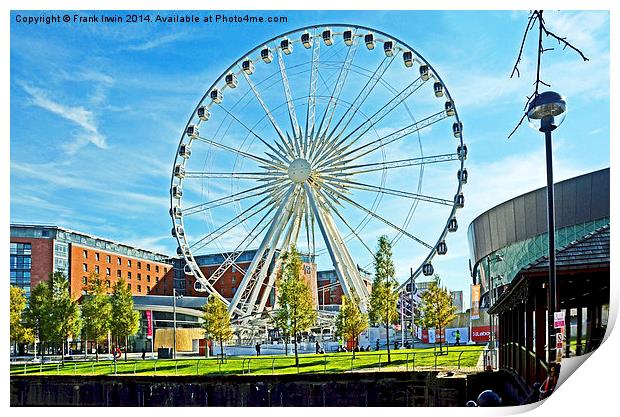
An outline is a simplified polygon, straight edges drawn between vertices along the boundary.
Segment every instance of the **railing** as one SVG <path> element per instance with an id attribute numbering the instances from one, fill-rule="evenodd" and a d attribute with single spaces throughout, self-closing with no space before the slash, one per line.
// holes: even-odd
<path id="1" fill-rule="evenodd" d="M 452 349 L 448 355 L 436 355 L 432 348 L 406 351 L 391 351 L 389 363 L 387 351 L 375 352 L 356 352 L 355 356 L 350 352 L 330 354 L 307 354 L 299 356 L 299 365 L 295 365 L 295 356 L 235 357 L 228 356 L 225 361 L 214 358 L 171 359 L 163 360 L 120 360 L 115 363 L 109 360 L 93 361 L 86 360 L 58 362 L 11 364 L 10 369 L 11 375 L 148 375 L 156 376 L 189 375 L 263 375 L 289 373 L 321 373 L 367 371 L 397 371 L 475 369 L 483 352 L 482 347 L 459 350 Z"/>

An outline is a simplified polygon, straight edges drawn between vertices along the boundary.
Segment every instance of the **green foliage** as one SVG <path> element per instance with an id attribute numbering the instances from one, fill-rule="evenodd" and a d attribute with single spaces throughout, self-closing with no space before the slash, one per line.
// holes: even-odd
<path id="1" fill-rule="evenodd" d="M 24 296 L 24 290 L 11 285 L 10 288 L 10 340 L 19 343 L 31 343 L 35 341 L 33 329 L 24 325 L 24 311 L 26 307 L 26 299 Z"/>
<path id="2" fill-rule="evenodd" d="M 440 276 L 435 275 L 434 280 L 426 291 L 421 295 L 420 316 L 416 321 L 419 326 L 430 328 L 436 328 L 439 332 L 440 336 L 446 327 L 456 316 L 455 312 L 457 308 L 453 305 L 453 301 L 449 291 L 441 286 Z"/>
<path id="3" fill-rule="evenodd" d="M 114 285 L 110 302 L 111 306 L 111 314 L 110 329 L 113 335 L 121 339 L 126 338 L 138 332 L 140 325 L 140 315 L 138 311 L 134 310 L 134 306 L 131 292 L 124 278 L 119 278 Z"/>
<path id="4" fill-rule="evenodd" d="M 285 334 L 293 335 L 295 339 L 300 332 L 307 331 L 316 321 L 317 316 L 309 284 L 301 277 L 302 265 L 302 260 L 294 245 L 290 251 L 282 255 L 283 259 L 283 268 L 282 273 L 277 282 L 278 298 L 278 310 L 274 319 L 283 330 Z M 296 363 L 298 363 L 297 343 L 295 343 L 295 349 Z"/>
<path id="5" fill-rule="evenodd" d="M 226 306 L 223 301 L 214 295 L 210 295 L 207 302 L 203 307 L 203 317 L 204 321 L 202 325 L 205 330 L 205 337 L 219 342 L 222 355 L 223 353 L 223 342 L 228 341 L 233 335 L 233 330 L 230 323 L 230 317 Z"/>
<path id="6" fill-rule="evenodd" d="M 108 296 L 104 287 L 104 283 L 97 274 L 91 274 L 89 278 L 89 285 L 87 291 L 87 295 L 85 295 L 82 304 L 82 315 L 84 323 L 84 328 L 87 338 L 92 339 L 99 342 L 105 339 L 110 328 L 112 312 L 112 307 Z"/>
<path id="7" fill-rule="evenodd" d="M 33 329 L 35 336 L 41 341 L 49 340 L 48 336 L 49 328 L 49 287 L 46 282 L 41 282 L 32 289 L 28 306 L 25 311 L 24 315 L 26 326 Z"/>
<path id="8" fill-rule="evenodd" d="M 359 301 L 358 297 L 352 298 L 343 295 L 342 302 L 336 321 L 336 334 L 347 340 L 357 339 L 362 332 L 368 327 L 368 316 L 362 312 L 359 306 Z"/>
<path id="9" fill-rule="evenodd" d="M 370 297 L 370 303 L 369 318 L 372 323 L 380 323 L 384 325 L 386 329 L 386 334 L 388 354 L 388 361 L 391 361 L 389 338 L 389 325 L 395 323 L 399 316 L 397 308 L 398 295 L 397 288 L 397 283 L 395 279 L 395 270 L 392 258 L 392 253 L 391 244 L 386 236 L 381 236 L 378 241 L 378 248 L 376 253 L 374 262 L 375 270 L 375 276 Z"/>

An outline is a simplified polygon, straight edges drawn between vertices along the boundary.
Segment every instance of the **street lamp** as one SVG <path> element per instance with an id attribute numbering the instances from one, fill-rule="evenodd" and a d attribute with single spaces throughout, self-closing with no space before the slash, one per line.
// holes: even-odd
<path id="1" fill-rule="evenodd" d="M 173 288 L 173 358 L 176 359 L 176 349 L 177 345 L 176 330 L 176 300 L 178 299 L 182 299 L 184 295 L 180 294 L 177 294 L 176 288 Z"/>
<path id="2" fill-rule="evenodd" d="M 548 297 L 548 363 L 556 361 L 555 348 L 555 336 L 554 319 L 557 303 L 556 278 L 555 239 L 554 200 L 554 190 L 552 156 L 552 139 L 551 132 L 557 128 L 564 120 L 566 113 L 566 101 L 556 92 L 548 91 L 537 95 L 528 107 L 527 116 L 531 125 L 541 132 L 545 133 L 546 151 L 547 186 L 548 229 L 549 249 L 549 274 Z"/>

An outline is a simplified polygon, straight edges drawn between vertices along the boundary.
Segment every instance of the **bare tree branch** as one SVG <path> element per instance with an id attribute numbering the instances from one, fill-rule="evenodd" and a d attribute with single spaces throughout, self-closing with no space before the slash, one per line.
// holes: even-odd
<path id="1" fill-rule="evenodd" d="M 551 88 L 551 84 L 545 82 L 540 79 L 541 58 L 544 52 L 554 51 L 554 48 L 545 48 L 543 42 L 543 33 L 547 36 L 557 40 L 558 44 L 563 45 L 562 51 L 568 47 L 578 53 L 585 62 L 590 60 L 577 48 L 567 41 L 567 37 L 561 37 L 550 31 L 546 28 L 543 16 L 543 10 L 533 10 L 530 14 L 520 47 L 516 62 L 509 78 L 513 78 L 515 73 L 520 77 L 519 65 L 521 61 L 526 40 L 528 34 L 533 28 L 536 22 L 538 22 L 538 47 L 537 58 L 536 79 L 534 83 L 534 91 L 532 95 L 528 96 L 524 108 L 524 113 L 515 127 L 508 136 L 508 140 L 514 134 L 521 125 L 527 115 L 527 110 L 528 106 L 539 94 L 539 87 L 542 85 Z"/>

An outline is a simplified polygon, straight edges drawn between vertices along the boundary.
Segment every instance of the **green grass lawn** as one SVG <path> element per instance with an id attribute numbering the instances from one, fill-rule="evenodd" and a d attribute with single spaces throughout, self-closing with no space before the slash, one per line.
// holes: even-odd
<path id="1" fill-rule="evenodd" d="M 476 366 L 484 346 L 451 347 L 448 354 L 436 356 L 432 348 L 391 351 L 391 364 L 388 364 L 387 351 L 356 353 L 354 360 L 351 353 L 333 353 L 325 355 L 308 354 L 300 355 L 299 369 L 296 368 L 294 355 L 285 356 L 237 357 L 228 357 L 223 364 L 214 358 L 166 360 L 120 360 L 117 365 L 117 375 L 155 375 L 159 376 L 220 374 L 224 375 L 241 374 L 263 375 L 303 373 L 326 373 L 345 372 L 355 370 L 410 370 L 435 368 L 448 369 L 457 369 L 460 363 L 460 368 L 471 368 Z M 64 366 L 56 363 L 24 365 L 10 365 L 10 375 L 114 375 L 114 365 L 111 360 L 97 362 L 86 362 L 82 361 L 66 362 Z"/>

